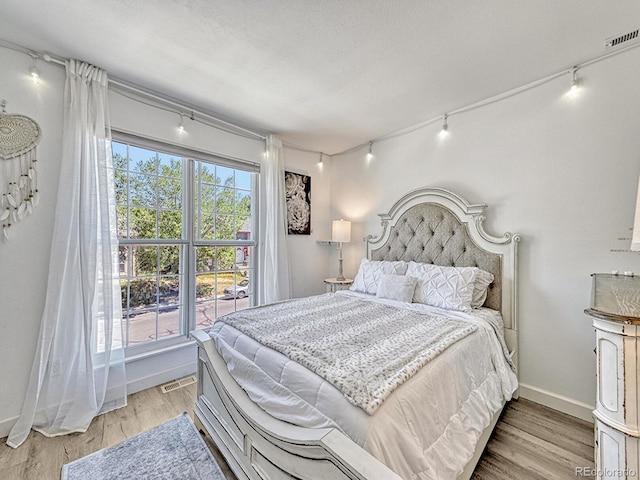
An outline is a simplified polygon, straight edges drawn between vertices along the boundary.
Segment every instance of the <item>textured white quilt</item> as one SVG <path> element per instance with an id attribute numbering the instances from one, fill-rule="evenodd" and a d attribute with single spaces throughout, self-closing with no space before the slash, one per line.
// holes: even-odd
<path id="1" fill-rule="evenodd" d="M 223 317 L 221 321 L 239 330 L 264 345 L 280 352 L 327 380 L 341 391 L 351 402 L 369 414 L 373 414 L 386 398 L 400 385 L 405 382 L 427 363 L 453 344 L 477 329 L 475 324 L 433 313 L 402 309 L 352 296 L 329 294 L 301 298 L 236 312 Z"/>

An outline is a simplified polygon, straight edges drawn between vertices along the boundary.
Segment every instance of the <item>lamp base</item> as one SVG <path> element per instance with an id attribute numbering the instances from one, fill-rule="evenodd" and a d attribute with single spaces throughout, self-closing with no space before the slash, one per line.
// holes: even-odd
<path id="1" fill-rule="evenodd" d="M 339 270 L 338 275 L 336 278 L 337 281 L 343 281 L 346 279 L 345 278 L 343 274 L 343 268 L 342 247 L 342 243 L 340 243 L 339 254 Z"/>

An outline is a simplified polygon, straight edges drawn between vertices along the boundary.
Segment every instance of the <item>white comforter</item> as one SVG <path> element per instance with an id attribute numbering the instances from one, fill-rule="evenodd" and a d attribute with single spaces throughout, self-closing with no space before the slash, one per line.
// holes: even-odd
<path id="1" fill-rule="evenodd" d="M 274 417 L 305 427 L 336 427 L 405 479 L 430 479 L 437 480 L 456 479 L 472 455 L 479 437 L 494 415 L 517 389 L 517 379 L 505 354 L 504 341 L 494 333 L 501 330 L 499 313 L 488 309 L 479 309 L 469 313 L 447 311 L 419 304 L 410 304 L 378 299 L 372 296 L 345 291 L 338 295 L 355 295 L 402 308 L 426 310 L 455 317 L 479 325 L 475 332 L 451 346 L 390 395 L 372 416 L 351 404 L 338 389 L 317 375 L 279 353 L 262 345 L 220 320 L 209 330 L 217 349 L 226 362 L 230 373 L 245 390 L 253 401 Z"/>

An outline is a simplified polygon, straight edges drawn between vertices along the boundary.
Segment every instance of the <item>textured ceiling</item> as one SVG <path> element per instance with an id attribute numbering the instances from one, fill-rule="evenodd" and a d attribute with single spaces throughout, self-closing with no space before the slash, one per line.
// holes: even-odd
<path id="1" fill-rule="evenodd" d="M 224 0 L 1 0 L 0 38 L 37 51 L 88 61 L 107 70 L 109 75 L 176 98 L 246 127 L 280 133 L 287 142 L 324 153 L 336 153 L 525 84 L 606 53 L 605 38 L 625 33 L 640 27 L 640 3 L 636 0 L 439 0 Z"/>

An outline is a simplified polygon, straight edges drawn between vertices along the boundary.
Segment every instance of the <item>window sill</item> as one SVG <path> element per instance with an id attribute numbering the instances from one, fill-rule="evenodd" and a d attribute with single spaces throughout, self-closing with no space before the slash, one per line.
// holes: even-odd
<path id="1" fill-rule="evenodd" d="M 161 346 L 146 351 L 142 351 L 129 354 L 125 354 L 125 364 L 149 358 L 185 348 L 188 348 L 196 343 L 189 337 L 182 337 L 172 341 L 168 341 Z"/>

